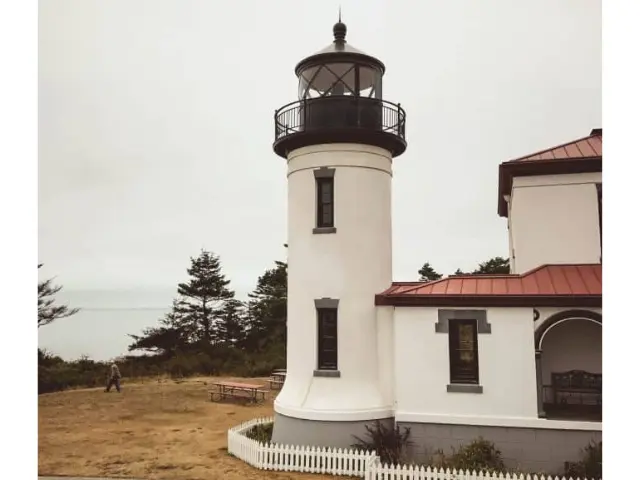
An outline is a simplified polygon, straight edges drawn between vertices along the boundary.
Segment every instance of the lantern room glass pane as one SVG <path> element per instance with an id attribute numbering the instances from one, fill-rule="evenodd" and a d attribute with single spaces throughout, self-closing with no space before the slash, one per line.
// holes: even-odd
<path id="1" fill-rule="evenodd" d="M 351 96 L 356 95 L 361 97 L 382 99 L 382 75 L 380 71 L 371 67 L 348 62 L 332 63 L 312 66 L 301 72 L 299 80 L 299 100 L 330 96 Z"/>
<path id="2" fill-rule="evenodd" d="M 315 98 L 323 96 L 349 96 L 357 93 L 356 85 L 355 66 L 353 63 L 334 63 L 325 65 L 311 67 L 301 73 L 299 85 L 299 99 Z"/>
<path id="3" fill-rule="evenodd" d="M 382 99 L 382 75 L 378 70 L 363 66 L 360 66 L 359 71 L 359 96 L 362 97 Z"/>
<path id="4" fill-rule="evenodd" d="M 310 85 L 314 80 L 318 73 L 321 67 L 319 66 L 315 66 L 309 68 L 301 73 L 299 80 L 299 99 L 312 98 L 316 98 L 322 96 L 323 92 L 318 92 L 315 88 L 311 88 Z"/>

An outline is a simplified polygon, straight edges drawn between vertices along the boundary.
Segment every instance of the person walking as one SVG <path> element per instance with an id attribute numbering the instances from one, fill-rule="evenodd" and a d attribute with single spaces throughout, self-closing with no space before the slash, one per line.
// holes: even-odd
<path id="1" fill-rule="evenodd" d="M 110 374 L 107 386 L 104 392 L 110 392 L 111 387 L 115 385 L 117 392 L 121 392 L 120 384 L 121 374 L 118 367 L 115 362 L 111 364 L 110 370 Z"/>

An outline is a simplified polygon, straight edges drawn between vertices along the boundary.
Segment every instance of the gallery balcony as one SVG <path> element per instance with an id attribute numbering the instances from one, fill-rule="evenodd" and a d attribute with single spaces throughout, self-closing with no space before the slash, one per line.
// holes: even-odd
<path id="1" fill-rule="evenodd" d="M 403 153 L 407 145 L 405 136 L 406 114 L 399 104 L 394 104 L 381 99 L 342 95 L 303 99 L 286 105 L 275 112 L 275 138 L 273 146 L 274 152 L 285 159 L 291 151 L 305 146 L 332 143 L 358 143 L 380 147 L 389 151 L 393 157 Z"/>

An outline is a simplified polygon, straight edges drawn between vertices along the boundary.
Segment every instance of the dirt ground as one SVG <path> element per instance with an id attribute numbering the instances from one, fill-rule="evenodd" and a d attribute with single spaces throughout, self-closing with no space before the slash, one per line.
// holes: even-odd
<path id="1" fill-rule="evenodd" d="M 190 480 L 289 479 L 293 480 L 339 478 L 335 477 L 258 470 L 229 455 L 226 450 L 227 429 L 253 418 L 273 415 L 273 398 L 269 398 L 263 405 L 255 406 L 211 402 L 207 393 L 214 378 L 197 378 L 178 383 L 171 380 L 151 380 L 134 384 L 123 383 L 123 393 L 104 393 L 103 389 L 87 389 L 40 395 L 38 399 L 39 435 L 39 475 L 130 477 L 153 480 L 160 479 Z M 227 379 L 251 383 L 266 384 L 266 379 Z"/>

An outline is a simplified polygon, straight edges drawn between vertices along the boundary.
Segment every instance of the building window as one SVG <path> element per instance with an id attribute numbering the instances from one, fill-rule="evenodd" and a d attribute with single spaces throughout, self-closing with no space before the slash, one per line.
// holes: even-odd
<path id="1" fill-rule="evenodd" d="M 335 213 L 334 204 L 334 179 L 335 169 L 324 167 L 314 171 L 316 186 L 316 227 L 313 233 L 335 233 L 334 218 Z"/>
<path id="2" fill-rule="evenodd" d="M 318 370 L 337 370 L 337 309 L 329 308 L 322 308 L 317 310 L 318 314 Z"/>
<path id="3" fill-rule="evenodd" d="M 478 337 L 478 328 L 476 320 L 449 319 L 449 347 L 450 369 L 450 380 L 451 384 L 479 384 L 478 349 L 477 339 Z"/>

